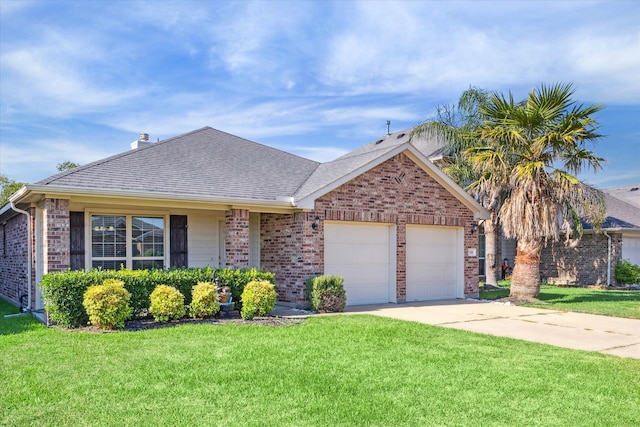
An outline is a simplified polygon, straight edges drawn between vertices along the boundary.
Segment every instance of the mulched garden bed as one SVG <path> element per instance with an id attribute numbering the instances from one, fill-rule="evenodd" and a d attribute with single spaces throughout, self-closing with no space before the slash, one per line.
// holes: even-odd
<path id="1" fill-rule="evenodd" d="M 106 330 L 90 325 L 81 328 L 71 329 L 68 331 L 98 333 L 127 331 L 132 332 L 154 329 L 174 327 L 184 325 L 204 324 L 217 325 L 233 324 L 246 325 L 255 325 L 276 327 L 297 325 L 303 322 L 304 318 L 293 318 L 273 316 L 257 317 L 251 320 L 245 320 L 233 314 L 229 317 L 197 319 L 187 318 L 165 322 L 156 322 L 151 318 L 136 319 L 128 321 L 122 329 L 110 330 Z"/>

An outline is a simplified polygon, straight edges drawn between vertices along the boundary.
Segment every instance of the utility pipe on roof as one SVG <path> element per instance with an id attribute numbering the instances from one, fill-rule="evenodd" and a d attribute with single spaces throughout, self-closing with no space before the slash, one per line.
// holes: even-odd
<path id="1" fill-rule="evenodd" d="M 607 286 L 611 286 L 611 258 L 612 240 L 611 236 L 608 234 L 606 230 L 603 230 L 603 234 L 608 238 L 607 259 Z"/>
<path id="2" fill-rule="evenodd" d="M 15 206 L 14 202 L 10 201 L 11 209 L 18 213 L 23 214 L 27 217 L 27 230 L 28 234 L 27 249 L 27 273 L 28 293 L 27 311 L 31 312 L 32 286 L 32 232 L 31 215 L 29 212 L 20 209 Z"/>

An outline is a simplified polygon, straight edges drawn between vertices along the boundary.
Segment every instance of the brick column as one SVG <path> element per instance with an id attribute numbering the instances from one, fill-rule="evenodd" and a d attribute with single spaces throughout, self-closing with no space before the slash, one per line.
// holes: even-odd
<path id="1" fill-rule="evenodd" d="M 57 199 L 45 199 L 43 205 L 43 256 L 44 266 L 43 273 L 68 270 L 70 267 L 70 227 L 69 200 Z"/>
<path id="2" fill-rule="evenodd" d="M 226 266 L 233 268 L 243 268 L 249 266 L 249 211 L 244 209 L 229 209 L 225 215 L 225 244 Z"/>
<path id="3" fill-rule="evenodd" d="M 398 304 L 406 302 L 406 215 L 398 215 L 397 221 L 396 240 L 397 238 L 396 245 L 397 255 L 396 264 L 396 296 Z"/>

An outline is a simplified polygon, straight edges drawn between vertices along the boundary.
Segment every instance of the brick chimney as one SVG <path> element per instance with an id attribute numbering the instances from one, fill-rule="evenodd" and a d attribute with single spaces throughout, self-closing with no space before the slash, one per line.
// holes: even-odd
<path id="1" fill-rule="evenodd" d="M 135 141 L 131 143 L 131 150 L 141 148 L 145 146 L 151 145 L 151 142 L 149 142 L 149 134 L 145 133 L 140 133 L 139 136 L 138 140 Z"/>

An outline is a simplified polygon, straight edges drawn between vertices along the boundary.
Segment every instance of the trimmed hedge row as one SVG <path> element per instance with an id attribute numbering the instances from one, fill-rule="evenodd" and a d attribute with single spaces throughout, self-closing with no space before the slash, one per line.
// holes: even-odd
<path id="1" fill-rule="evenodd" d="M 132 317 L 138 317 L 146 315 L 150 304 L 150 295 L 157 285 L 164 284 L 176 288 L 185 296 L 185 304 L 190 304 L 192 288 L 199 282 L 213 282 L 215 274 L 220 278 L 220 286 L 230 286 L 234 301 L 240 301 L 245 285 L 251 281 L 264 280 L 274 283 L 275 277 L 274 273 L 252 269 L 214 269 L 210 267 L 198 268 L 159 270 L 106 270 L 96 269 L 89 271 L 72 271 L 48 273 L 41 280 L 42 297 L 50 320 L 65 327 L 79 327 L 87 325 L 89 318 L 83 306 L 83 295 L 89 286 L 101 284 L 108 279 L 115 279 L 123 281 L 125 285 L 125 289 L 131 293 L 130 305 L 132 309 Z"/>

